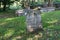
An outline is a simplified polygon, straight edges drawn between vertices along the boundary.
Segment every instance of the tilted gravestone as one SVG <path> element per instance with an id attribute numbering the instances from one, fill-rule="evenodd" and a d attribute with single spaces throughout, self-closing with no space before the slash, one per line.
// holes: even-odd
<path id="1" fill-rule="evenodd" d="M 26 16 L 26 20 L 27 28 L 27 32 L 34 32 L 38 30 L 43 30 L 42 24 L 41 21 L 41 17 L 40 13 L 42 13 L 38 10 L 34 10 L 30 9 L 28 10 L 26 10 L 27 15 Z"/>

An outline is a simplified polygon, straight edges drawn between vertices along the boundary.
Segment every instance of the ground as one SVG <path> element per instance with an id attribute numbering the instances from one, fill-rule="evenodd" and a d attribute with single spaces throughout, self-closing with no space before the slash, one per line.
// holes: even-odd
<path id="1" fill-rule="evenodd" d="M 42 23 L 44 30 L 45 31 L 41 31 L 37 33 L 39 34 L 33 33 L 35 34 L 26 34 L 26 26 L 25 22 L 26 24 L 25 20 L 25 16 L 21 16 L 19 17 L 15 16 L 14 11 L 9 11 L 5 12 L 0 12 L 0 40 L 60 40 L 60 11 L 56 11 L 50 12 L 46 13 L 48 12 L 44 13 L 41 14 L 42 18 Z"/>

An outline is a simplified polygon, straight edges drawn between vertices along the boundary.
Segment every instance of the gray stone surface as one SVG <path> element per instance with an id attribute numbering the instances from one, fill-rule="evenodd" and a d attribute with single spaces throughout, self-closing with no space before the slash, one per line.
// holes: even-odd
<path id="1" fill-rule="evenodd" d="M 25 14 L 24 15 L 24 10 L 23 9 L 21 10 L 16 10 L 15 14 L 18 16 L 24 16 Z"/>
<path id="2" fill-rule="evenodd" d="M 38 30 L 38 29 L 42 29 L 43 28 L 41 22 L 41 18 L 40 11 L 38 10 L 33 10 L 31 9 L 25 12 L 27 12 L 26 18 L 27 30 L 28 32 L 32 32 Z"/>
<path id="3" fill-rule="evenodd" d="M 44 8 L 40 8 L 42 9 L 39 11 L 44 12 L 50 12 L 55 11 L 55 7 L 48 7 Z"/>

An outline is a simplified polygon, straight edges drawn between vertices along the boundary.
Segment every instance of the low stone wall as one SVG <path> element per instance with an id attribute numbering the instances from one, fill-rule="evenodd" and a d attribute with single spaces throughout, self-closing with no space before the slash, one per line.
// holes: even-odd
<path id="1" fill-rule="evenodd" d="M 40 8 L 42 9 L 39 11 L 44 12 L 50 12 L 55 11 L 55 7 L 48 7 L 44 8 Z"/>

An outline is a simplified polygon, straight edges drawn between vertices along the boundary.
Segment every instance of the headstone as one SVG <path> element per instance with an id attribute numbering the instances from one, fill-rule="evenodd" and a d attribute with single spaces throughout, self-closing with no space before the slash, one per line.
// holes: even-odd
<path id="1" fill-rule="evenodd" d="M 34 32 L 38 30 L 44 30 L 42 29 L 43 27 L 42 28 L 41 18 L 40 11 L 39 10 L 35 10 L 29 9 L 30 10 L 26 11 L 27 13 L 26 18 L 27 30 L 29 32 Z"/>
<path id="2" fill-rule="evenodd" d="M 16 13 L 14 13 L 18 16 L 24 16 L 25 14 L 24 15 L 24 10 L 16 10 Z"/>

